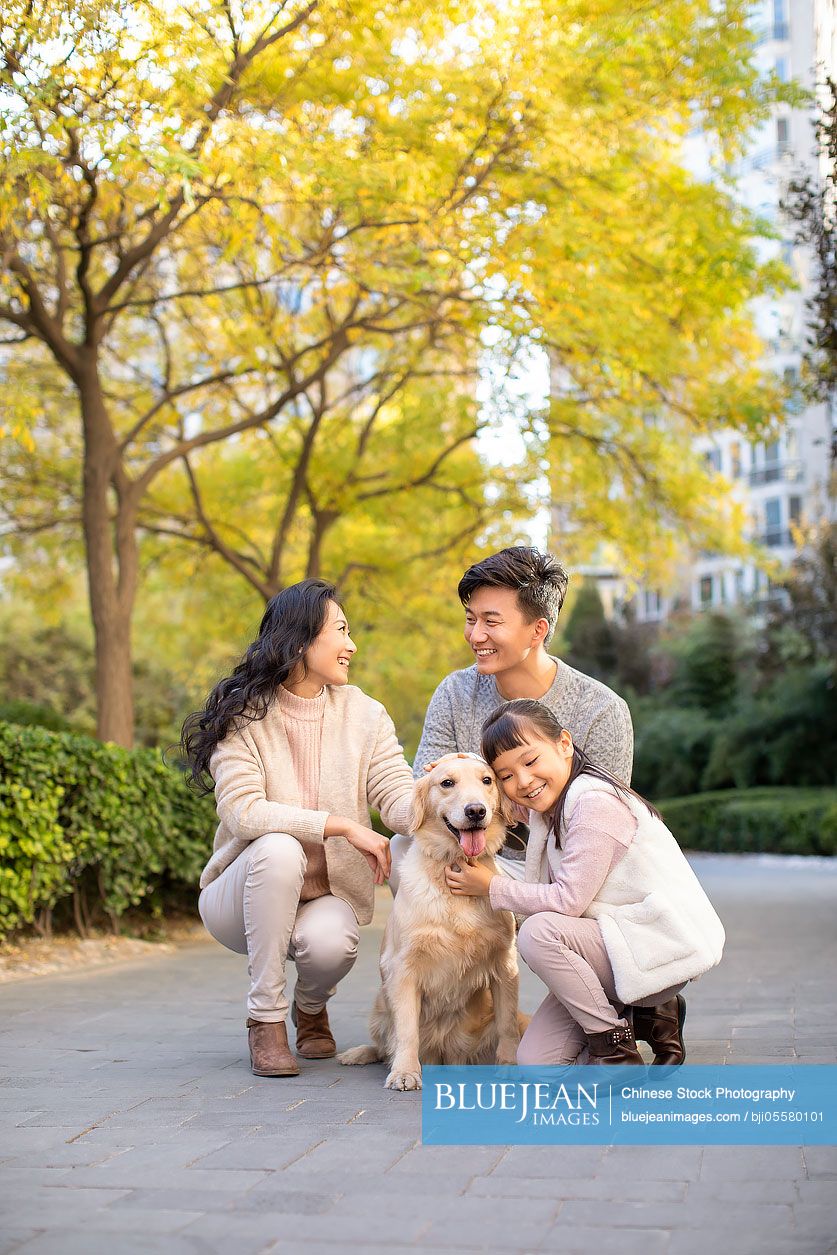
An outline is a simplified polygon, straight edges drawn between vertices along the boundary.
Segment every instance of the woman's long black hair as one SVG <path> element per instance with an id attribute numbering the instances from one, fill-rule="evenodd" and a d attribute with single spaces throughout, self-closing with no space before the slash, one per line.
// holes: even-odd
<path id="1" fill-rule="evenodd" d="M 268 602 L 257 635 L 230 676 L 219 681 L 208 696 L 203 710 L 190 714 L 184 722 L 181 734 L 181 753 L 188 766 L 187 783 L 200 794 L 210 793 L 214 787 L 209 770 L 210 759 L 216 747 L 226 736 L 234 722 L 239 725 L 263 719 L 279 685 L 286 680 L 302 658 L 326 623 L 329 603 L 338 601 L 336 586 L 322 579 L 306 579 L 283 590 Z"/>
<path id="2" fill-rule="evenodd" d="M 528 733 L 534 732 L 546 740 L 557 742 L 564 727 L 546 706 L 537 701 L 529 699 L 516 699 L 497 709 L 487 718 L 482 727 L 481 746 L 482 755 L 489 764 L 493 764 L 500 755 L 526 743 Z M 652 804 L 607 770 L 592 762 L 586 753 L 574 745 L 569 777 L 548 819 L 548 835 L 554 832 L 556 847 L 561 848 L 560 827 L 567 790 L 574 780 L 583 773 L 596 777 L 613 786 L 619 794 L 636 798 L 644 804 L 654 817 L 663 818 Z"/>

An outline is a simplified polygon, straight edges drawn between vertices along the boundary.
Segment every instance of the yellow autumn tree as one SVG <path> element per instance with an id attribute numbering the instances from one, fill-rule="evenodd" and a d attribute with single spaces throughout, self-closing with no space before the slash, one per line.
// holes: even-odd
<path id="1" fill-rule="evenodd" d="M 364 490 L 327 477 L 355 448 L 373 411 L 373 433 L 403 389 L 429 374 L 439 383 L 439 412 L 422 414 L 442 477 L 462 449 L 462 387 L 444 387 L 457 371 L 473 374 L 488 343 L 498 376 L 533 348 L 551 353 L 567 394 L 550 414 L 534 417 L 554 470 L 570 448 L 582 462 L 575 482 L 590 493 L 589 458 L 615 457 L 637 468 L 637 501 L 656 492 L 672 521 L 697 517 L 689 476 L 667 477 L 666 423 L 682 445 L 684 423 L 699 430 L 717 420 L 752 428 L 776 412 L 776 393 L 754 367 L 758 349 L 744 314 L 746 302 L 773 280 L 756 262 L 749 238 L 755 228 L 723 193 L 696 183 L 682 171 L 674 140 L 698 119 L 728 152 L 781 89 L 757 80 L 744 0 L 674 0 L 637 7 L 620 0 L 455 0 L 435 7 L 409 0 L 389 6 L 342 0 L 114 4 L 111 0 L 8 0 L 0 29 L 0 122 L 4 163 L 0 183 L 0 320 L 11 361 L 0 382 L 12 418 L 6 428 L 30 434 L 3 458 L 8 483 L 30 491 L 8 517 L 12 537 L 42 536 L 55 518 L 82 537 L 96 652 L 100 736 L 131 742 L 131 632 L 141 568 L 140 537 L 151 528 L 232 551 L 224 500 L 207 498 L 222 446 L 244 451 L 259 431 L 282 452 L 287 487 L 256 524 L 274 532 L 262 568 L 272 589 L 310 569 L 311 520 L 375 517 Z M 428 486 L 403 457 L 359 475 L 385 475 L 394 494 Z M 50 389 L 18 406 L 14 377 L 49 379 Z M 330 505 L 305 490 L 316 465 Z M 243 533 L 260 512 L 245 502 L 234 524 Z M 330 422 L 342 397 L 341 439 Z"/>

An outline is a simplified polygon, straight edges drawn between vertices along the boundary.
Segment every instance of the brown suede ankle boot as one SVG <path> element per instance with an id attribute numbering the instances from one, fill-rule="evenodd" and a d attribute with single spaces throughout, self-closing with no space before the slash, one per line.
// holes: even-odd
<path id="1" fill-rule="evenodd" d="M 644 1066 L 643 1060 L 637 1049 L 633 1031 L 629 1023 L 622 1023 L 607 1031 L 594 1034 L 587 1034 L 589 1065 L 606 1066 L 627 1064 Z"/>
<path id="2" fill-rule="evenodd" d="M 655 1007 L 633 1007 L 633 1020 L 635 1037 L 648 1043 L 654 1051 L 654 1065 L 674 1067 L 684 1063 L 686 1055 L 682 1031 L 686 1012 L 685 999 L 680 994 Z"/>
<path id="3" fill-rule="evenodd" d="M 336 1044 L 330 1029 L 327 1013 L 325 1006 L 315 1014 L 302 1011 L 294 1001 L 291 1014 L 293 1023 L 297 1026 L 296 1051 L 304 1059 L 323 1059 L 333 1057 L 336 1053 Z"/>
<path id="4" fill-rule="evenodd" d="M 247 1021 L 251 1068 L 254 1075 L 270 1077 L 287 1077 L 299 1075 L 299 1067 L 297 1061 L 289 1047 L 285 1023 L 264 1023 L 249 1018 Z"/>

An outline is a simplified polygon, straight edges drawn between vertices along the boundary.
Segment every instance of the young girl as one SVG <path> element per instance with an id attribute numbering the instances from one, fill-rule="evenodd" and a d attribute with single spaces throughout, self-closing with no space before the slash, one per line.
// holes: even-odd
<path id="1" fill-rule="evenodd" d="M 519 1064 L 642 1064 L 636 1045 L 630 1004 L 643 1003 L 651 1009 L 634 1013 L 645 1018 L 640 1038 L 653 1042 L 658 1063 L 683 1063 L 682 1021 L 685 1004 L 677 994 L 684 984 L 719 963 L 724 941 L 724 929 L 682 852 L 654 807 L 574 748 L 571 737 L 546 707 L 533 700 L 514 700 L 493 713 L 482 727 L 482 751 L 509 798 L 529 810 L 530 832 L 523 883 L 491 872 L 479 863 L 447 870 L 448 885 L 453 894 L 488 895 L 493 909 L 507 909 L 525 917 L 517 939 L 522 958 L 550 989 L 520 1042 Z"/>
<path id="2" fill-rule="evenodd" d="M 332 1057 L 336 1048 L 324 1006 L 357 958 L 358 926 L 371 921 L 374 883 L 381 884 L 390 871 L 389 842 L 369 828 L 369 806 L 378 808 L 387 826 L 404 832 L 412 800 L 413 778 L 385 708 L 348 682 L 349 665 L 356 649 L 333 585 L 311 578 L 280 592 L 268 604 L 257 636 L 232 674 L 215 686 L 203 710 L 187 718 L 181 740 L 194 783 L 206 793 L 214 786 L 219 821 L 213 853 L 201 877 L 200 913 L 209 932 L 226 947 L 249 956 L 248 1026 L 252 1071 L 259 1076 L 292 1076 L 300 1071 L 287 1042 L 286 956 L 296 961 L 297 979 L 291 1018 L 297 1027 L 296 1052 L 307 1059 Z"/>

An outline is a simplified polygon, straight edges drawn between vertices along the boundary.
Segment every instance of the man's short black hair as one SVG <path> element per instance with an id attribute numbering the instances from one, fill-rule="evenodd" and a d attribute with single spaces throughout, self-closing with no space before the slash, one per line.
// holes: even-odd
<path id="1" fill-rule="evenodd" d="M 550 555 L 528 546 L 514 546 L 503 550 L 484 559 L 468 568 L 458 585 L 458 596 L 466 608 L 474 592 L 481 587 L 509 588 L 516 592 L 518 605 L 525 618 L 531 622 L 542 617 L 547 619 L 549 624 L 548 640 L 554 631 L 568 586 L 568 574 L 560 563 Z"/>

